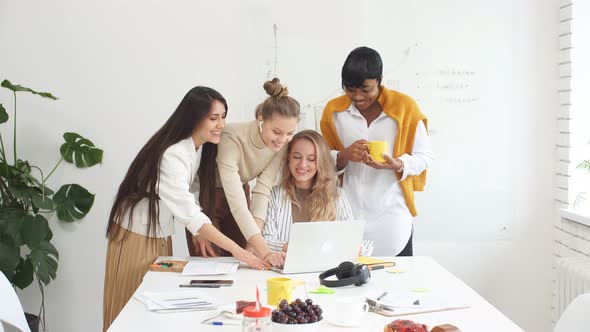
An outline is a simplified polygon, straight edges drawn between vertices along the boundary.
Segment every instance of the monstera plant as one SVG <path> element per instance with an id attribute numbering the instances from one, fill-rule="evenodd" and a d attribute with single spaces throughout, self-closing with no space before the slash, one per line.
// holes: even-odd
<path id="1" fill-rule="evenodd" d="M 78 184 L 64 184 L 56 192 L 45 185 L 63 161 L 73 164 L 80 169 L 90 167 L 102 162 L 103 151 L 95 147 L 91 141 L 75 133 L 68 132 L 63 135 L 65 142 L 61 145 L 55 166 L 47 173 L 24 158 L 18 153 L 17 138 L 24 138 L 29 141 L 45 139 L 30 131 L 20 135 L 17 134 L 17 93 L 30 93 L 52 100 L 58 99 L 50 93 L 37 91 L 3 80 L 0 86 L 11 91 L 14 98 L 14 107 L 12 115 L 12 133 L 7 130 L 9 125 L 9 115 L 5 107 L 0 102 L 0 270 L 14 286 L 24 289 L 36 281 L 41 290 L 41 304 L 39 313 L 44 325 L 44 297 L 43 288 L 55 279 L 58 270 L 59 252 L 52 242 L 51 221 L 55 215 L 60 222 L 73 222 L 83 218 L 90 210 L 94 202 L 94 195 Z M 12 144 L 9 143 L 8 134 L 12 134 Z"/>

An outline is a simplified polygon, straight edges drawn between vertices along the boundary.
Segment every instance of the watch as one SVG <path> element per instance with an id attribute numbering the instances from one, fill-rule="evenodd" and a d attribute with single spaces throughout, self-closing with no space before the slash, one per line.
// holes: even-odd
<path id="1" fill-rule="evenodd" d="M 404 170 L 404 163 L 402 159 L 401 158 L 397 158 L 395 159 L 401 163 L 401 165 L 400 167 L 396 172 L 402 173 Z"/>

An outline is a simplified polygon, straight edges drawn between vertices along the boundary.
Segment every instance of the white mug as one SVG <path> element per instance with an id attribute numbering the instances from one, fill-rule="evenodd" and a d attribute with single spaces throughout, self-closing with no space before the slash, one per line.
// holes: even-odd
<path id="1" fill-rule="evenodd" d="M 364 317 L 366 312 L 368 312 L 369 307 L 366 301 L 363 297 L 343 297 L 334 299 L 334 301 L 329 307 L 329 312 L 326 313 L 326 317 L 328 321 L 336 325 L 353 326 L 358 326 Z"/>

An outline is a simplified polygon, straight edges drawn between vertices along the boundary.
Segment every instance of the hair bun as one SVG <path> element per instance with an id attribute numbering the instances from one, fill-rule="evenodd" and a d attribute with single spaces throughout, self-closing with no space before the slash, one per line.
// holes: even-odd
<path id="1" fill-rule="evenodd" d="M 279 79 L 275 77 L 270 81 L 266 81 L 263 86 L 264 89 L 269 96 L 278 98 L 279 97 L 283 97 L 288 95 L 289 94 L 288 89 L 289 88 L 285 87 L 281 84 Z"/>

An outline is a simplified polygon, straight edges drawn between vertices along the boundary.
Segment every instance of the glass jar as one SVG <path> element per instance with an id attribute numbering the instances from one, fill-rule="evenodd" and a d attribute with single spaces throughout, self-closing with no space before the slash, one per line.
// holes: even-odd
<path id="1" fill-rule="evenodd" d="M 242 328 L 242 332 L 272 332 L 271 309 L 267 307 L 261 307 L 257 309 L 256 306 L 249 306 L 244 309 L 243 314 Z"/>

